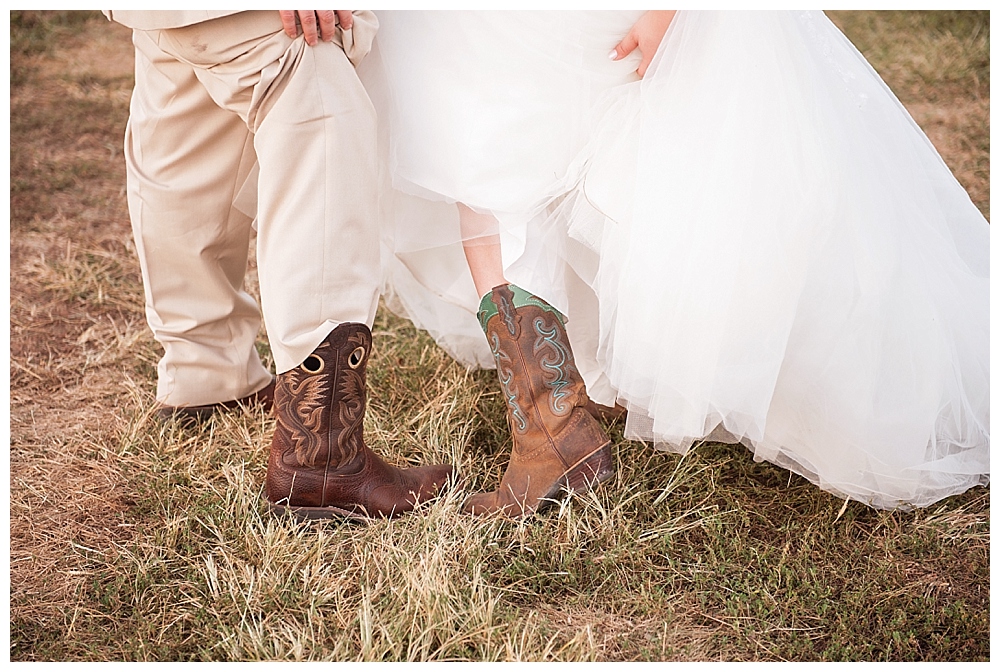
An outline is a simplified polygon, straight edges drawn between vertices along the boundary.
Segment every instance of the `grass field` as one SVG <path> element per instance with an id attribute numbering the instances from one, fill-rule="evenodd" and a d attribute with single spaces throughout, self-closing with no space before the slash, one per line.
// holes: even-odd
<path id="1" fill-rule="evenodd" d="M 15 661 L 338 660 L 774 661 L 779 660 L 978 661 L 989 660 L 989 489 L 979 488 L 916 512 L 882 512 L 838 499 L 775 466 L 755 462 L 743 446 L 702 444 L 682 459 L 624 439 L 613 425 L 619 477 L 598 492 L 576 497 L 526 523 L 477 520 L 459 514 L 459 494 L 424 507 L 422 514 L 366 525 L 293 526 L 267 516 L 260 499 L 273 418 L 250 412 L 230 413 L 195 431 L 154 419 L 155 366 L 160 352 L 144 322 L 142 292 L 125 202 L 122 142 L 132 81 L 130 33 L 93 13 L 15 11 L 11 13 L 11 243 L 10 658 Z M 989 218 L 989 12 L 830 12 L 921 124 L 982 212 Z M 369 444 L 393 463 L 453 461 L 480 486 L 492 487 L 505 467 L 508 440 L 502 401 L 491 371 L 466 372 L 412 326 L 382 310 L 378 316 L 366 431 Z"/>

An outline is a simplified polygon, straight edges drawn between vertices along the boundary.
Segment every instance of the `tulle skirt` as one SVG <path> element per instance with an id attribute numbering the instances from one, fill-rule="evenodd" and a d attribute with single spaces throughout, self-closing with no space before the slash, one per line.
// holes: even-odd
<path id="1" fill-rule="evenodd" d="M 626 436 L 682 453 L 704 438 L 744 443 L 759 458 L 792 470 L 831 492 L 881 508 L 923 506 L 989 481 L 989 225 L 911 117 L 862 56 L 821 12 L 681 12 L 677 14 L 643 80 L 635 75 L 639 54 L 615 63 L 607 55 L 638 18 L 639 12 L 382 12 L 374 50 L 359 69 L 379 114 L 385 186 L 382 218 L 385 294 L 389 307 L 429 332 L 444 349 L 467 366 L 492 367 L 492 358 L 475 316 L 478 300 L 463 252 L 456 202 L 495 216 L 501 240 L 506 279 L 547 300 L 565 314 L 577 362 L 595 402 L 627 406 Z"/>

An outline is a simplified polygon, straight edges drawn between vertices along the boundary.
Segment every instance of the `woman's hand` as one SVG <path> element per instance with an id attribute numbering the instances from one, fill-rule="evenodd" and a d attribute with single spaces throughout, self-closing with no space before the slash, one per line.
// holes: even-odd
<path id="1" fill-rule="evenodd" d="M 611 59 L 616 61 L 625 57 L 638 47 L 642 56 L 640 64 L 636 71 L 639 76 L 643 77 L 666 31 L 674 17 L 676 10 L 653 10 L 645 13 L 634 25 L 626 36 L 609 55 Z"/>
<path id="2" fill-rule="evenodd" d="M 353 25 L 353 16 L 350 10 L 278 10 L 284 31 L 292 40 L 300 34 L 304 34 L 306 43 L 313 47 L 317 42 L 317 36 L 326 42 L 333 39 L 335 27 L 339 23 L 343 30 L 350 30 Z"/>

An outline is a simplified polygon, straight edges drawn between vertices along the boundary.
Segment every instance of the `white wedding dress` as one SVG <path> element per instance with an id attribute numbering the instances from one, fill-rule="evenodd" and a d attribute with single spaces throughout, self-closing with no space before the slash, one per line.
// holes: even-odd
<path id="1" fill-rule="evenodd" d="M 492 368 L 492 357 L 475 316 L 479 301 L 464 257 L 456 201 L 497 217 L 507 279 L 564 311 L 578 364 L 594 401 L 627 406 L 626 436 L 682 453 L 704 438 L 743 442 L 760 458 L 799 473 L 827 491 L 880 508 L 923 506 L 989 481 L 989 226 L 918 126 L 858 51 L 821 12 L 678 12 L 643 80 L 635 76 L 639 53 L 615 63 L 607 55 L 642 12 L 382 12 L 374 50 L 358 69 L 379 113 L 386 184 L 382 241 L 388 306 L 430 333 L 458 362 Z"/>

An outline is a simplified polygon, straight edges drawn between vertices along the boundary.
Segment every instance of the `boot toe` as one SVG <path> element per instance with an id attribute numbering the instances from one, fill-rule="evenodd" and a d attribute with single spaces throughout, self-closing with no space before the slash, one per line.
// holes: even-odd
<path id="1" fill-rule="evenodd" d="M 412 468 L 408 470 L 416 480 L 418 486 L 415 493 L 420 501 L 425 501 L 441 494 L 449 488 L 455 485 L 457 478 L 457 472 L 454 466 L 449 464 L 440 464 Z"/>
<path id="2" fill-rule="evenodd" d="M 463 513 L 473 515 L 485 515 L 497 509 L 496 497 L 496 493 L 490 492 L 488 493 L 477 493 L 470 496 L 463 505 L 462 510 Z"/>

